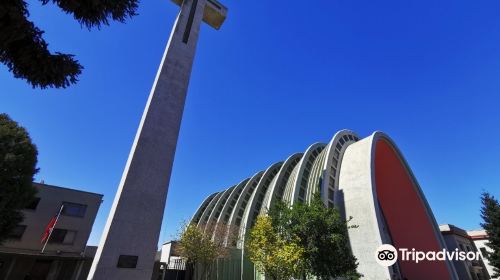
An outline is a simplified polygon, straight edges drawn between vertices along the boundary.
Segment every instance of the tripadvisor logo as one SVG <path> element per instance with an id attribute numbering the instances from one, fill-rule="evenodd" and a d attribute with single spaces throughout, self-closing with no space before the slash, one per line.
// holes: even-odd
<path id="1" fill-rule="evenodd" d="M 389 244 L 384 244 L 380 246 L 379 247 L 375 253 L 375 258 L 377 262 L 378 263 L 382 266 L 383 266 L 387 267 L 392 265 L 397 262 L 398 257 L 398 253 L 396 249 L 396 248 Z"/>
<path id="2" fill-rule="evenodd" d="M 464 260 L 473 261 L 480 261 L 480 252 L 467 252 L 456 249 L 452 251 L 448 251 L 445 249 L 438 251 L 419 251 L 414 249 L 400 248 L 398 250 L 393 246 L 389 244 L 382 244 L 375 252 L 375 260 L 382 266 L 388 267 L 399 261 L 406 261 L 418 263 L 422 261 L 466 261 Z"/>

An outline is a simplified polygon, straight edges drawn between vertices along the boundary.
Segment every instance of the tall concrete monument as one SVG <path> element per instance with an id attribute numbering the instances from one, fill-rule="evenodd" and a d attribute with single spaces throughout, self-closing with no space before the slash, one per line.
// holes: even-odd
<path id="1" fill-rule="evenodd" d="M 109 215 L 88 278 L 94 280 L 136 279 L 141 280 L 151 279 L 152 272 L 168 189 L 181 120 L 201 23 L 203 21 L 218 30 L 226 18 L 227 9 L 215 0 L 172 0 L 181 7 L 172 30 L 153 86 L 151 91 Z"/>

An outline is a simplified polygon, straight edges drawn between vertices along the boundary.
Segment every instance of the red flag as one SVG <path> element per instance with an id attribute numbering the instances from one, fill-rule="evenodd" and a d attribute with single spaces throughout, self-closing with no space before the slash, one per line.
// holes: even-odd
<path id="1" fill-rule="evenodd" d="M 46 243 L 50 237 L 51 234 L 58 220 L 64 206 L 64 204 L 62 204 L 59 210 L 56 214 L 50 221 L 47 226 L 41 240 L 41 244 Z M 45 249 L 45 246 L 44 247 Z M 42 250 L 43 252 L 43 249 Z"/>
<path id="2" fill-rule="evenodd" d="M 57 215 L 53 217 L 52 218 L 48 224 L 42 237 L 41 241 L 42 245 L 48 238 L 51 232 L 55 225 L 57 219 Z"/>

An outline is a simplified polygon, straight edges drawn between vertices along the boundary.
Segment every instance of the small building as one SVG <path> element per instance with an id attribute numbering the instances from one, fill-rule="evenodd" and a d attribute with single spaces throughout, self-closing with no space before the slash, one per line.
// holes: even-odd
<path id="1" fill-rule="evenodd" d="M 491 248 L 487 246 L 488 240 L 488 236 L 485 230 L 471 230 L 467 231 L 468 236 L 469 235 L 475 246 L 478 249 L 485 266 L 490 276 L 495 274 L 492 266 L 490 265 L 488 260 L 486 256 L 487 256 L 488 252 L 493 252 Z M 496 279 L 498 280 L 500 278 L 490 278 L 492 279 Z"/>
<path id="2" fill-rule="evenodd" d="M 153 273 L 152 280 L 181 280 L 186 279 L 186 260 L 180 256 L 179 251 L 179 241 L 170 241 L 165 243 L 161 246 L 160 250 L 157 254 Z"/>
<path id="3" fill-rule="evenodd" d="M 446 245 L 448 251 L 453 251 L 456 249 L 466 252 L 478 252 L 478 248 L 473 239 L 468 233 L 467 231 L 450 224 L 439 225 L 439 227 L 445 241 Z M 491 279 L 484 261 L 486 259 L 481 255 L 483 259 L 475 261 L 460 261 L 454 260 L 453 264 L 460 280 L 482 280 Z"/>
<path id="4" fill-rule="evenodd" d="M 36 200 L 23 211 L 25 216 L 24 221 L 14 229 L 9 240 L 0 245 L 0 279 L 13 280 L 21 280 L 25 279 L 34 280 L 76 280 L 85 279 L 97 247 L 86 246 L 95 219 L 102 200 L 103 195 L 89 192 L 49 185 L 41 183 L 33 183 L 38 191 Z M 41 240 L 49 222 L 55 217 L 61 208 L 64 204 L 60 215 L 43 253 L 41 251 L 44 245 Z"/>

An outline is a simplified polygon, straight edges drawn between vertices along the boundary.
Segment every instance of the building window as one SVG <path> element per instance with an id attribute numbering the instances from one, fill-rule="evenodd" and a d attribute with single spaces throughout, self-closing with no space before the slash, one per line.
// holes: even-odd
<path id="1" fill-rule="evenodd" d="M 63 229 L 57 229 L 57 228 L 53 230 L 48 243 L 64 244 L 68 245 L 69 244 L 73 244 L 76 235 L 76 231 Z"/>
<path id="2" fill-rule="evenodd" d="M 25 209 L 32 210 L 36 210 L 37 207 L 40 201 L 40 199 L 41 198 L 37 197 L 28 205 L 27 205 Z"/>
<path id="3" fill-rule="evenodd" d="M 8 238 L 11 239 L 16 240 L 20 240 L 22 237 L 25 231 L 27 226 L 25 225 L 18 225 L 9 233 Z"/>
<path id="4" fill-rule="evenodd" d="M 84 217 L 87 207 L 87 205 L 80 204 L 76 203 L 67 202 L 63 202 L 64 207 L 62 211 L 62 215 L 68 216 L 79 217 Z"/>

